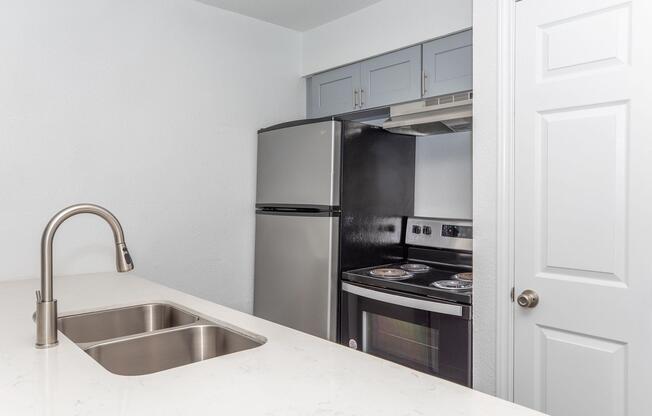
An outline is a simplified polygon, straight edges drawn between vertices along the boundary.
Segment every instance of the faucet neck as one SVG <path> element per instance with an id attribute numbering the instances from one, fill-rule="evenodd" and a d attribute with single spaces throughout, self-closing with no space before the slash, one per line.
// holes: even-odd
<path id="1" fill-rule="evenodd" d="M 121 225 L 115 216 L 105 208 L 92 204 L 78 204 L 66 208 L 54 215 L 45 228 L 41 240 L 41 298 L 43 302 L 49 302 L 53 300 L 53 244 L 54 236 L 57 230 L 62 223 L 69 218 L 78 214 L 86 213 L 96 215 L 104 219 L 109 225 L 112 231 L 116 247 L 116 264 L 119 271 L 126 271 L 133 267 L 124 242 L 124 234 Z M 125 258 L 124 254 L 120 255 L 124 248 L 128 262 L 126 270 L 124 270 L 125 266 L 119 263 L 125 262 Z"/>

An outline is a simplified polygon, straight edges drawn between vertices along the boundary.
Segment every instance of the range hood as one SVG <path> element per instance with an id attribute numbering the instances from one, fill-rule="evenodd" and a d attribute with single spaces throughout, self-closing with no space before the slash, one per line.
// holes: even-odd
<path id="1" fill-rule="evenodd" d="M 470 131 L 472 127 L 472 91 L 433 98 L 415 102 L 397 105 L 390 107 L 390 116 L 383 124 L 383 128 L 394 133 L 423 136 L 465 131 Z"/>

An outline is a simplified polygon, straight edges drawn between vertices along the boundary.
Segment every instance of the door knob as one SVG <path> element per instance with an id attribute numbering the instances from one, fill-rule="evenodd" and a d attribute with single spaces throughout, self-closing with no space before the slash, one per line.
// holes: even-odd
<path id="1" fill-rule="evenodd" d="M 539 301 L 539 297 L 537 293 L 533 290 L 527 289 L 522 292 L 517 298 L 517 302 L 519 306 L 526 308 L 533 308 L 537 305 Z"/>

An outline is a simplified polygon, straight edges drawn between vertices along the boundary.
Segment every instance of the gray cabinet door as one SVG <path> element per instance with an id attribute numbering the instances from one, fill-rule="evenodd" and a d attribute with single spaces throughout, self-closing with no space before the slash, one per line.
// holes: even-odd
<path id="1" fill-rule="evenodd" d="M 361 83 L 360 96 L 361 108 L 371 108 L 413 100 L 418 100 L 421 96 L 421 45 L 411 47 L 361 62 Z"/>
<path id="2" fill-rule="evenodd" d="M 357 94 L 360 81 L 360 63 L 347 66 L 322 73 L 313 76 L 310 82 L 310 106 L 309 117 L 315 117 L 327 116 L 349 112 L 356 110 Z"/>
<path id="3" fill-rule="evenodd" d="M 424 93 L 423 97 L 430 97 L 444 95 L 472 89 L 472 30 L 460 33 L 425 43 L 423 47 Z"/>

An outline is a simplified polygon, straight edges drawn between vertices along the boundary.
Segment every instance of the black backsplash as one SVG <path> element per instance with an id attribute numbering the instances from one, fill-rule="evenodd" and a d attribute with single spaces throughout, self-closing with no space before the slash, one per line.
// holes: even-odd
<path id="1" fill-rule="evenodd" d="M 342 150 L 341 201 L 340 267 L 343 271 L 380 264 L 394 262 L 405 257 L 403 242 L 406 218 L 414 214 L 415 142 L 415 137 L 390 133 L 380 128 L 359 123 L 343 121 Z"/>

